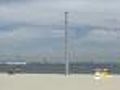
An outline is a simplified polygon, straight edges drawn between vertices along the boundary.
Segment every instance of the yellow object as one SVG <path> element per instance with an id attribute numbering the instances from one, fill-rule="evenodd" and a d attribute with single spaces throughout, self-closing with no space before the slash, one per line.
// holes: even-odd
<path id="1" fill-rule="evenodd" d="M 94 77 L 96 80 L 103 79 L 111 77 L 111 75 L 108 69 L 104 69 L 103 71 L 96 71 L 95 73 L 95 77 Z"/>

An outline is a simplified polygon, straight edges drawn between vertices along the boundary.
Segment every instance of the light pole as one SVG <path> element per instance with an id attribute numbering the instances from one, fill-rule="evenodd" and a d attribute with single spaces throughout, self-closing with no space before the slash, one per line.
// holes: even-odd
<path id="1" fill-rule="evenodd" d="M 68 12 L 64 12 L 65 16 L 65 33 L 64 37 L 65 41 L 65 53 L 64 51 L 65 59 L 65 74 L 68 75 L 69 75 L 69 64 L 68 51 L 68 15 L 69 13 Z"/>

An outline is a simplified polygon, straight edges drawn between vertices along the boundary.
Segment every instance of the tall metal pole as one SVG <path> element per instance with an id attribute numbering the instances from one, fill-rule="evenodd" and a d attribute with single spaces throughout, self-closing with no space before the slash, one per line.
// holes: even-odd
<path id="1" fill-rule="evenodd" d="M 65 54 L 64 52 L 65 58 L 65 63 L 66 61 L 65 68 L 65 72 L 66 70 L 65 74 L 68 75 L 69 75 L 69 64 L 68 51 L 68 12 L 64 12 L 65 16 Z"/>

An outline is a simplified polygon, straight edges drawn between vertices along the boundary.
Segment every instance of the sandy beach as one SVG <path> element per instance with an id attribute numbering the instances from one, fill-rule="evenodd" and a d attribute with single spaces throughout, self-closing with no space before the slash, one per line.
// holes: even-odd
<path id="1" fill-rule="evenodd" d="M 119 86 L 120 80 L 120 76 L 117 75 L 109 78 L 99 79 L 101 80 L 96 80 L 95 81 L 94 76 L 90 75 L 72 75 L 65 77 L 67 76 L 62 75 L 58 75 L 50 74 L 52 75 L 46 74 L 20 74 L 12 75 L 4 74 L 0 74 L 0 90 L 120 90 L 120 84 Z"/>

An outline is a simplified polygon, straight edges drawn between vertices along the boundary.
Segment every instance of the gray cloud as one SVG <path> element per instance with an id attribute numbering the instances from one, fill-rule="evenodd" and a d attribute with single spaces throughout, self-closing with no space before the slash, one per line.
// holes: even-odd
<path id="1" fill-rule="evenodd" d="M 75 49 L 78 54 L 79 54 L 82 49 L 83 54 L 84 53 L 89 53 L 84 55 L 86 55 L 91 56 L 90 51 L 96 53 L 97 56 L 101 55 L 102 50 L 109 56 L 111 55 L 107 52 L 114 50 L 115 53 L 119 47 L 120 43 L 117 43 L 120 41 L 119 37 L 120 21 L 120 7 L 119 5 L 120 1 L 118 0 L 64 0 L 0 0 L 0 51 L 6 53 L 11 53 L 16 54 L 16 52 L 19 54 L 24 52 L 24 53 L 28 54 L 38 52 L 39 54 L 39 50 L 43 51 L 48 49 L 48 52 L 58 52 L 62 52 L 63 48 L 64 36 L 64 11 L 69 11 L 69 27 L 70 43 L 70 47 L 75 44 L 73 52 Z M 106 49 L 107 45 L 111 44 L 115 42 L 116 46 L 117 47 L 110 46 Z M 105 50 L 102 49 L 103 47 Z"/>
<path id="2" fill-rule="evenodd" d="M 0 4 L 8 4 L 17 3 L 21 3 L 22 2 L 23 3 L 33 1 L 31 0 L 0 0 Z"/>

